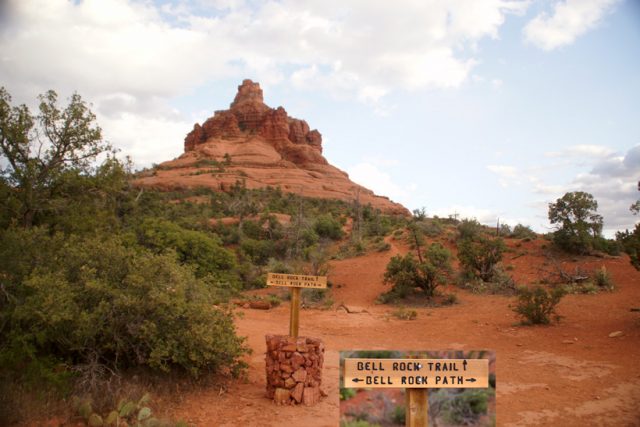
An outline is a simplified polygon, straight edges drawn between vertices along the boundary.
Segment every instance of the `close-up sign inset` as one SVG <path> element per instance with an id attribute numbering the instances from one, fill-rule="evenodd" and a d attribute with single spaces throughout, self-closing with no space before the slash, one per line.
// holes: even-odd
<path id="1" fill-rule="evenodd" d="M 349 388 L 488 388 L 488 359 L 368 359 L 352 358 L 345 360 L 344 387 Z"/>

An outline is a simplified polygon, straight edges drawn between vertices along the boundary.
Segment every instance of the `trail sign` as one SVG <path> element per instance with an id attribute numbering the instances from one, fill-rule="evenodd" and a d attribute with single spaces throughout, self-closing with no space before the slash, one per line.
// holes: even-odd
<path id="1" fill-rule="evenodd" d="M 268 273 L 267 278 L 267 286 L 273 286 L 297 288 L 311 288 L 318 289 L 327 288 L 327 280 L 326 276 L 314 276 L 306 275 L 288 274 Z"/>
<path id="2" fill-rule="evenodd" d="M 326 276 L 315 276 L 291 274 L 268 273 L 267 278 L 267 286 L 287 287 L 291 288 L 291 299 L 290 328 L 289 335 L 297 338 L 299 327 L 300 288 L 305 288 L 320 289 L 327 288 L 327 280 Z"/>
<path id="3" fill-rule="evenodd" d="M 349 388 L 488 388 L 488 359 L 361 359 L 351 358 L 345 360 L 344 387 Z"/>

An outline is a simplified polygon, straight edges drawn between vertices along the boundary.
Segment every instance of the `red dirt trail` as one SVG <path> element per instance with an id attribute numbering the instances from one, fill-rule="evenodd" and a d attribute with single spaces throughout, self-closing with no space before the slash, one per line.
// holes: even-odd
<path id="1" fill-rule="evenodd" d="M 374 305 L 375 297 L 386 290 L 382 276 L 389 258 L 400 251 L 407 251 L 393 244 L 390 251 L 332 262 L 328 280 L 342 287 L 334 289 L 334 302 L 366 307 L 367 313 L 349 314 L 342 310 L 302 310 L 300 322 L 301 335 L 323 338 L 326 348 L 322 387 L 329 395 L 314 407 L 278 407 L 265 398 L 265 334 L 288 333 L 289 305 L 285 304 L 272 310 L 241 310 L 245 313 L 237 322 L 239 333 L 247 337 L 253 352 L 247 359 L 249 366 L 248 382 L 234 381 L 223 394 L 219 389 L 198 390 L 182 396 L 182 403 L 171 408 L 170 416 L 204 426 L 339 426 L 339 352 L 343 350 L 366 349 L 405 350 L 473 350 L 488 349 L 496 351 L 497 401 L 497 425 L 502 426 L 640 426 L 640 313 L 630 311 L 630 306 L 640 307 L 640 273 L 632 268 L 626 257 L 610 259 L 588 258 L 595 267 L 605 263 L 616 285 L 616 290 L 595 295 L 568 295 L 559 303 L 558 312 L 564 317 L 560 323 L 549 326 L 519 326 L 510 305 L 515 301 L 512 297 L 472 294 L 450 286 L 445 291 L 457 293 L 459 304 L 442 308 L 417 308 L 418 318 L 412 321 L 397 320 L 389 315 L 394 307 Z M 518 273 L 536 270 L 532 266 L 543 262 L 541 257 L 519 256 L 513 262 Z M 609 338 L 612 331 L 623 331 L 622 337 Z M 534 250 L 541 245 L 532 242 L 529 249 Z"/>

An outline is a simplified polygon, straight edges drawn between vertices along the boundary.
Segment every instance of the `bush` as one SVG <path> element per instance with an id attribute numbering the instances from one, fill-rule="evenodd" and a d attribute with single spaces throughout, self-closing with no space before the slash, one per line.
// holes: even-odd
<path id="1" fill-rule="evenodd" d="M 599 251 L 603 252 L 609 255 L 617 256 L 621 253 L 622 249 L 622 244 L 616 240 L 608 239 L 599 236 L 593 239 L 593 249 Z"/>
<path id="2" fill-rule="evenodd" d="M 406 422 L 406 410 L 405 406 L 401 405 L 395 407 L 391 418 L 394 423 L 400 425 L 404 425 Z"/>
<path id="3" fill-rule="evenodd" d="M 4 303 L 0 321 L 5 327 L 2 332 L 0 357 L 5 367 L 13 362 L 16 367 L 29 360 L 33 362 L 53 357 L 61 363 L 68 363 L 92 376 L 91 369 L 108 366 L 110 370 L 142 365 L 158 371 L 181 370 L 195 377 L 206 371 L 228 370 L 237 375 L 244 364 L 238 359 L 247 351 L 242 338 L 237 337 L 231 313 L 215 308 L 216 288 L 195 277 L 191 268 L 179 265 L 173 254 L 155 254 L 141 247 L 128 247 L 118 236 L 110 236 L 103 239 L 55 236 L 51 237 L 41 231 L 10 230 L 2 234 L 3 248 L 12 248 L 0 252 L 1 275 L 7 279 L 12 299 Z"/>
<path id="4" fill-rule="evenodd" d="M 392 313 L 393 317 L 394 317 L 400 320 L 415 320 L 417 317 L 417 311 L 415 310 L 407 309 L 403 308 L 399 308 L 399 309 L 395 311 Z"/>
<path id="5" fill-rule="evenodd" d="M 421 288 L 427 297 L 431 297 L 435 294 L 435 289 L 443 282 L 446 276 L 451 270 L 450 261 L 451 255 L 449 251 L 437 242 L 430 245 L 425 254 L 423 262 L 416 260 L 410 252 L 405 256 L 397 255 L 392 258 L 388 264 L 384 277 L 384 283 L 393 285 L 392 290 L 387 295 L 387 299 L 404 298 L 416 288 Z"/>
<path id="6" fill-rule="evenodd" d="M 640 270 L 640 223 L 635 225 L 635 229 L 632 231 L 626 230 L 622 232 L 616 232 L 616 239 L 621 245 L 623 251 L 629 255 L 631 264 L 637 269 Z"/>
<path id="7" fill-rule="evenodd" d="M 517 224 L 513 229 L 509 237 L 520 239 L 529 239 L 533 240 L 537 237 L 536 233 L 529 227 L 521 224 Z"/>
<path id="8" fill-rule="evenodd" d="M 427 236 L 432 237 L 437 237 L 441 235 L 444 231 L 444 227 L 439 219 L 426 219 L 418 224 L 419 229 Z"/>
<path id="9" fill-rule="evenodd" d="M 252 262 L 258 265 L 266 265 L 271 257 L 272 259 L 277 255 L 276 250 L 276 246 L 274 242 L 267 240 L 257 240 L 246 238 L 241 241 L 240 248 L 243 254 L 244 254 L 250 258 Z"/>
<path id="10" fill-rule="evenodd" d="M 518 301 L 514 311 L 522 316 L 525 324 L 550 324 L 552 314 L 557 322 L 561 317 L 555 313 L 555 308 L 565 294 L 564 290 L 558 287 L 548 291 L 542 287 L 538 286 L 533 289 L 522 287 L 518 289 Z"/>
<path id="11" fill-rule="evenodd" d="M 452 390 L 443 389 L 433 393 L 433 397 L 430 396 L 430 404 L 437 412 L 442 414 L 442 416 L 447 423 L 454 425 L 473 425 L 483 415 L 487 414 L 489 400 L 493 393 L 490 389 L 464 389 L 458 393 Z"/>
<path id="12" fill-rule="evenodd" d="M 351 388 L 343 388 L 341 387 L 339 392 L 340 396 L 340 400 L 347 400 L 355 396 L 357 394 L 356 393 L 355 389 Z"/>
<path id="13" fill-rule="evenodd" d="M 234 271 L 236 267 L 236 259 L 232 252 L 222 247 L 222 243 L 218 237 L 204 232 L 186 229 L 165 219 L 153 218 L 148 218 L 138 226 L 137 231 L 139 243 L 157 253 L 164 253 L 168 250 L 174 250 L 180 262 L 194 266 L 197 277 L 211 275 L 217 279 L 237 286 L 238 279 Z"/>
<path id="14" fill-rule="evenodd" d="M 502 256 L 506 248 L 502 239 L 492 239 L 480 237 L 475 240 L 465 238 L 458 242 L 458 257 L 464 273 L 471 278 L 477 278 L 485 282 L 490 282 L 496 274 L 496 265 L 502 260 Z"/>
<path id="15" fill-rule="evenodd" d="M 318 217 L 314 225 L 314 229 L 318 236 L 335 240 L 339 240 L 343 237 L 344 233 L 342 229 L 342 226 L 339 221 L 335 219 L 330 214 L 326 214 Z"/>
<path id="16" fill-rule="evenodd" d="M 477 220 L 473 219 L 463 219 L 457 226 L 459 240 L 464 240 L 468 239 L 473 240 L 479 238 L 483 233 L 483 227 Z"/>
<path id="17" fill-rule="evenodd" d="M 594 277 L 594 281 L 596 286 L 602 289 L 613 290 L 614 286 L 613 280 L 611 279 L 610 275 L 605 266 L 603 266 L 595 272 Z"/>

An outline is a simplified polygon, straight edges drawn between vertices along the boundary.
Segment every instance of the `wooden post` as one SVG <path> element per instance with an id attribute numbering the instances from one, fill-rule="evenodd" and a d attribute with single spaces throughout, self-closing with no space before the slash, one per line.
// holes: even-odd
<path id="1" fill-rule="evenodd" d="M 301 288 L 299 287 L 291 287 L 291 297 L 290 320 L 290 326 L 289 335 L 294 338 L 298 337 L 299 325 L 300 294 Z"/>
<path id="2" fill-rule="evenodd" d="M 405 423 L 405 427 L 428 427 L 428 389 L 424 388 L 406 388 Z"/>

